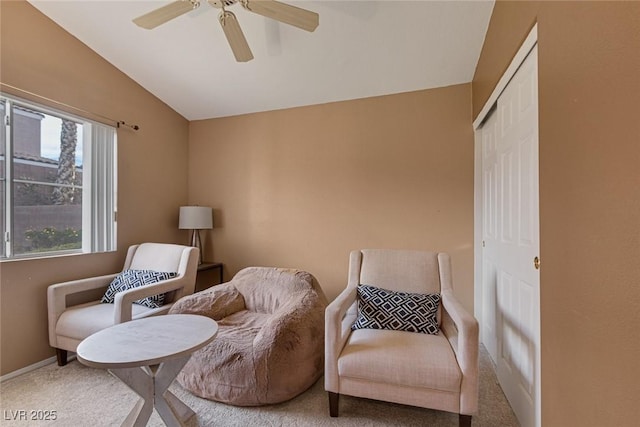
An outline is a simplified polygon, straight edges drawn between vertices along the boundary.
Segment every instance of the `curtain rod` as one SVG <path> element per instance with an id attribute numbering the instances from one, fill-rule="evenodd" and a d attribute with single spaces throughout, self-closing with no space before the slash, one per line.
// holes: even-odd
<path id="1" fill-rule="evenodd" d="M 88 114 L 92 116 L 97 117 L 109 122 L 115 123 L 117 128 L 126 127 L 136 131 L 141 128 L 137 125 L 133 124 L 129 124 L 124 121 L 120 120 L 116 120 L 106 116 L 92 112 L 60 102 L 32 92 L 26 90 L 0 81 L 0 86 L 9 88 L 50 103 L 53 103 L 59 106 L 74 110 L 81 113 Z"/>

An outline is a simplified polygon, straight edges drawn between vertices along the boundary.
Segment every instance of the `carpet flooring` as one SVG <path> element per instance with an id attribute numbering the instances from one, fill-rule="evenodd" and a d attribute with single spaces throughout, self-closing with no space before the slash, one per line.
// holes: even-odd
<path id="1" fill-rule="evenodd" d="M 52 364 L 0 383 L 0 426 L 45 426 L 86 427 L 119 426 L 137 400 L 137 395 L 119 380 L 104 370 L 89 368 L 74 360 L 64 367 Z M 236 426 L 240 427 L 255 426 L 365 426 L 370 427 L 397 426 L 414 426 L 453 427 L 458 425 L 458 415 L 426 409 L 346 396 L 340 397 L 340 417 L 329 418 L 327 397 L 321 379 L 305 392 L 292 400 L 280 404 L 260 407 L 235 407 L 195 397 L 175 383 L 169 389 L 194 410 L 197 414 L 186 422 L 187 427 Z M 492 363 L 485 349 L 481 347 L 480 358 L 480 399 L 479 412 L 473 419 L 472 426 L 499 427 L 519 426 L 517 421 L 497 381 Z M 56 420 L 31 420 L 31 415 L 44 415 L 47 411 L 55 411 Z M 148 425 L 155 427 L 164 425 L 155 410 Z M 28 420 L 18 419 L 26 413 Z"/>

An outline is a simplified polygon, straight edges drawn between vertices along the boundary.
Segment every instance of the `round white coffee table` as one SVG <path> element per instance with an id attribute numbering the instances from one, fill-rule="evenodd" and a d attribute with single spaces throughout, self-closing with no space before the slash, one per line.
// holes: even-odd
<path id="1" fill-rule="evenodd" d="M 177 314 L 145 318 L 118 324 L 93 334 L 81 342 L 77 349 L 77 357 L 80 362 L 91 367 L 107 369 L 119 378 L 141 397 L 121 426 L 145 426 L 155 408 L 166 425 L 172 427 L 183 426 L 183 422 L 194 415 L 193 411 L 167 389 L 189 359 L 192 353 L 210 343 L 218 333 L 218 324 L 213 320 L 204 316 L 184 314 Z"/>

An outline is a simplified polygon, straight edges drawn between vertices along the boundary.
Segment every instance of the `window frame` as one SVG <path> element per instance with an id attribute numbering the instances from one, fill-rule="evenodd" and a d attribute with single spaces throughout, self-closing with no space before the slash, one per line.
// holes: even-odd
<path id="1" fill-rule="evenodd" d="M 0 157 L 0 162 L 4 163 L 4 176 L 0 173 L 0 194 L 4 198 L 0 214 L 1 245 L 0 262 L 87 253 L 110 252 L 117 250 L 117 131 L 116 127 L 6 93 L 0 91 L 0 102 L 4 108 L 4 112 L 1 116 L 3 133 L 0 137 L 0 144 L 4 144 L 4 158 Z M 82 184 L 60 184 L 43 181 L 15 179 L 13 167 L 15 160 L 13 133 L 14 127 L 14 106 L 16 106 L 62 119 L 69 119 L 82 125 Z M 77 249 L 54 250 L 16 254 L 14 246 L 15 203 L 14 184 L 22 183 L 82 189 L 81 215 L 82 233 L 81 247 Z"/>

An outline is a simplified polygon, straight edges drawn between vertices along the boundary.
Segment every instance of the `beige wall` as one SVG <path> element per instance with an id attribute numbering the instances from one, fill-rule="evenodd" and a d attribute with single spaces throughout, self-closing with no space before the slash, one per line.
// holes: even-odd
<path id="1" fill-rule="evenodd" d="M 210 232 L 206 252 L 209 258 L 225 262 L 227 278 L 245 266 L 256 265 L 296 267 L 307 270 L 316 276 L 329 299 L 333 299 L 346 285 L 349 251 L 360 248 L 401 248 L 446 251 L 452 254 L 457 295 L 470 311 L 473 307 L 473 137 L 470 112 L 471 86 L 467 84 L 444 88 L 233 117 L 192 122 L 190 126 L 189 153 L 189 202 L 214 207 L 215 229 Z"/>
<path id="2" fill-rule="evenodd" d="M 509 2 L 497 1 L 473 83 L 473 108 L 475 117 L 532 25 L 538 21 L 539 47 L 540 195 L 541 245 L 542 420 L 544 426 L 637 426 L 637 409 L 640 392 L 640 335 L 637 331 L 640 321 L 640 2 Z"/>
<path id="3" fill-rule="evenodd" d="M 0 264 L 1 292 L 1 375 L 52 356 L 46 336 L 46 288 L 50 283 L 112 272 L 120 268 L 127 245 L 142 241 L 185 241 L 186 235 L 175 228 L 178 206 L 187 202 L 187 177 L 189 202 L 214 206 L 216 229 L 206 235 L 208 257 L 225 262 L 227 278 L 246 265 L 285 265 L 309 270 L 316 275 L 331 299 L 344 287 L 349 250 L 359 247 L 389 247 L 442 250 L 452 253 L 458 296 L 471 311 L 473 302 L 472 276 L 473 148 L 470 111 L 471 91 L 470 85 L 192 123 L 189 130 L 188 122 L 25 2 L 1 2 L 1 82 L 98 114 L 141 125 L 141 131 L 119 130 L 119 195 L 118 252 L 34 260 L 11 261 Z M 188 170 L 186 140 L 190 138 Z"/>
<path id="4" fill-rule="evenodd" d="M 118 251 L 113 253 L 71 256 L 37 260 L 8 261 L 0 263 L 0 324 L 1 330 L 0 373 L 5 374 L 47 358 L 54 354 L 47 342 L 46 289 L 51 283 L 113 272 L 121 269 L 127 246 L 143 241 L 178 242 L 188 239 L 187 235 L 177 229 L 177 207 L 187 202 L 187 156 L 188 122 L 80 42 L 25 2 L 1 1 L 0 6 L 0 80 L 4 83 L 101 115 L 139 125 L 142 130 L 135 132 L 124 128 L 118 131 L 118 219 Z"/>

